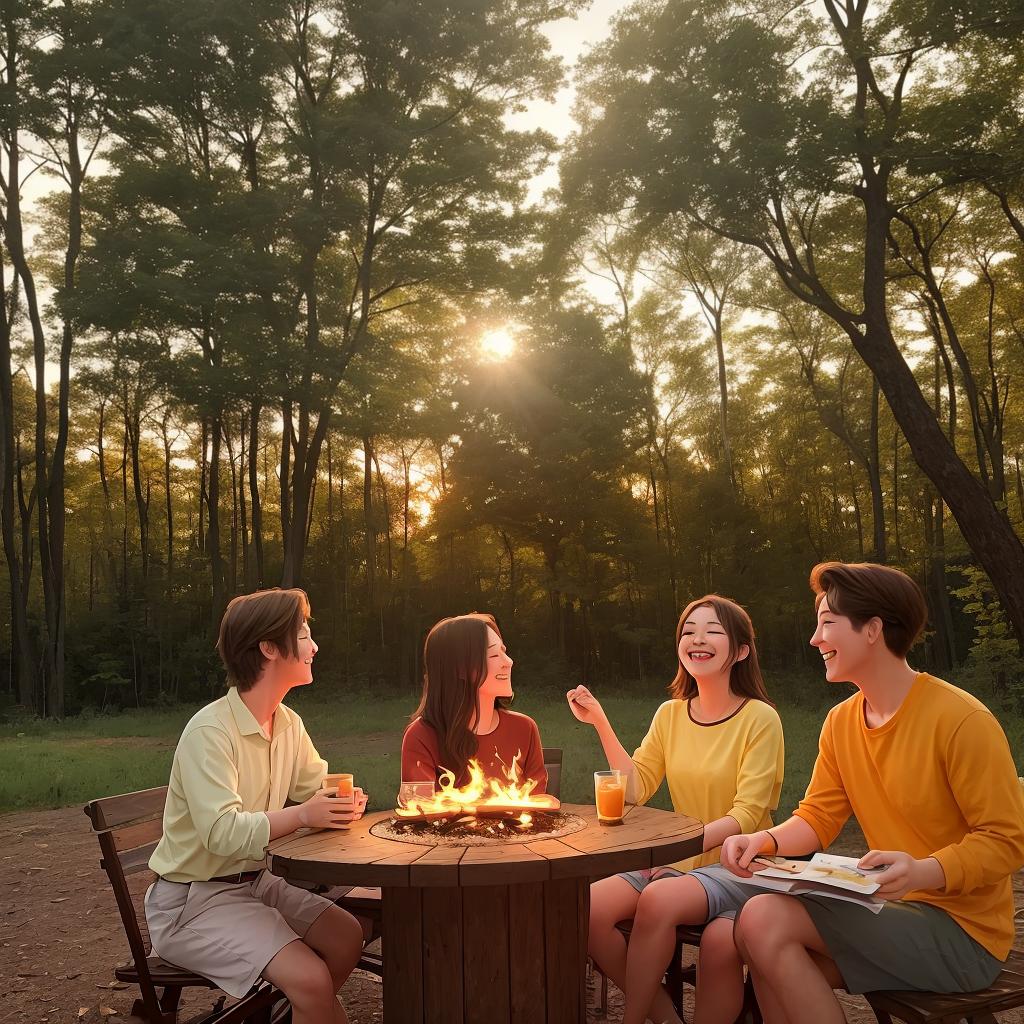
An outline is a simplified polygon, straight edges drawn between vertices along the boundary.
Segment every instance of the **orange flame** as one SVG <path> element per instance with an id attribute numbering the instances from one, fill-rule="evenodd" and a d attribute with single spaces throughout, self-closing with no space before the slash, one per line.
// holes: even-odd
<path id="1" fill-rule="evenodd" d="M 443 770 L 439 780 L 440 789 L 430 798 L 412 798 L 404 807 L 396 808 L 396 817 L 419 817 L 430 815 L 472 814 L 487 808 L 553 810 L 560 806 L 559 801 L 551 795 L 533 793 L 538 781 L 531 778 L 523 779 L 519 763 L 521 751 L 514 756 L 511 767 L 501 766 L 507 781 L 486 777 L 482 766 L 473 758 L 469 763 L 470 781 L 464 786 L 456 789 L 454 773 L 447 769 Z M 522 814 L 519 819 L 525 826 L 531 819 L 528 814 Z"/>

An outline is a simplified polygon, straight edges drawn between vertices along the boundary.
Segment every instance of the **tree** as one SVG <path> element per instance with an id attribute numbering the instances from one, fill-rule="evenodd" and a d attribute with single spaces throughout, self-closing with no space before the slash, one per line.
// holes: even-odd
<path id="1" fill-rule="evenodd" d="M 1020 6 L 997 0 L 967 9 L 947 4 L 918 13 L 895 3 L 825 1 L 823 19 L 801 6 L 782 11 L 696 1 L 687 3 L 642 2 L 620 20 L 612 40 L 591 57 L 584 94 L 597 112 L 583 124 L 562 172 L 566 197 L 585 194 L 584 206 L 617 209 L 634 203 L 638 219 L 656 224 L 682 213 L 709 231 L 759 250 L 794 294 L 833 319 L 874 374 L 915 458 L 949 506 L 973 552 L 991 578 L 1019 638 L 1024 642 L 1024 547 L 986 490 L 950 445 L 895 338 L 889 316 L 888 248 L 893 220 L 942 183 L 916 170 L 915 160 L 936 143 L 911 131 L 922 120 L 906 113 L 928 105 L 928 89 L 914 87 L 927 70 L 975 38 L 1006 39 L 1021 22 Z M 859 242 L 855 251 L 835 243 L 852 232 Z"/>

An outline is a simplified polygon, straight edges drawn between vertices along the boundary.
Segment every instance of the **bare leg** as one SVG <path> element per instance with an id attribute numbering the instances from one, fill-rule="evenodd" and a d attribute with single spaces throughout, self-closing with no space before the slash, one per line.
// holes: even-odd
<path id="1" fill-rule="evenodd" d="M 588 942 L 588 952 L 604 973 L 621 991 L 626 992 L 626 965 L 627 941 L 615 927 L 618 921 L 633 919 L 641 895 L 627 882 L 618 876 L 604 879 L 592 885 Z M 679 1019 L 666 992 L 660 988 L 657 1004 L 651 1007 L 656 1024 L 677 1024 Z"/>
<path id="2" fill-rule="evenodd" d="M 336 989 L 328 966 L 318 954 L 301 940 L 297 939 L 281 949 L 262 972 L 262 976 L 272 983 L 286 995 L 292 1007 L 293 1024 L 348 1024 L 347 1018 L 335 997 Z"/>
<path id="3" fill-rule="evenodd" d="M 658 1022 L 678 1020 L 677 1014 L 660 982 L 675 951 L 677 925 L 698 924 L 707 920 L 708 902 L 704 887 L 694 878 L 684 875 L 654 881 L 645 888 L 638 901 L 631 938 L 628 946 L 625 984 L 626 1002 L 623 1024 L 642 1024 L 647 1017 Z"/>
<path id="4" fill-rule="evenodd" d="M 363 931 L 359 921 L 351 914 L 337 907 L 331 907 L 318 917 L 302 940 L 321 957 L 329 969 L 335 993 L 339 991 L 358 962 L 362 949 Z M 337 1024 L 349 1024 L 341 1001 L 335 1000 L 337 1011 L 334 1018 Z"/>
<path id="5" fill-rule="evenodd" d="M 811 918 L 799 900 L 783 894 L 760 894 L 752 898 L 741 911 L 735 927 L 736 943 L 743 957 L 753 970 L 755 989 L 768 1024 L 845 1024 L 845 1016 L 832 988 L 843 986 L 843 980 Z"/>
<path id="6" fill-rule="evenodd" d="M 702 936 L 697 967 L 697 985 L 694 1024 L 731 1024 L 738 1018 L 743 1006 L 744 971 L 742 961 L 733 937 L 733 920 L 719 917 L 706 925 Z"/>

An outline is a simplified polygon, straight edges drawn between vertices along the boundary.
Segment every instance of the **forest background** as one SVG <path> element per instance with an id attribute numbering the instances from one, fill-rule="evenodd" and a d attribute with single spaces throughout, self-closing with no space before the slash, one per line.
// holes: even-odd
<path id="1" fill-rule="evenodd" d="M 577 681 L 655 691 L 674 673 L 671 633 L 682 605 L 709 590 L 733 596 L 751 610 L 775 698 L 807 700 L 803 671 L 814 663 L 808 569 L 823 558 L 879 560 L 906 569 L 927 589 L 933 620 L 914 660 L 1017 710 L 1024 697 L 1024 479 L 1024 44 L 1024 11 L 1015 0 L 638 1 L 621 9 L 608 36 L 569 70 L 552 54 L 545 31 L 585 9 L 575 0 L 13 0 L 0 6 L 0 517 L 6 571 L 0 601 L 0 710 L 11 719 L 202 701 L 220 692 L 214 630 L 229 597 L 262 586 L 304 586 L 311 596 L 322 688 L 415 694 L 423 634 L 438 617 L 479 608 L 498 615 L 522 685 L 563 689 Z M 575 129 L 561 142 L 522 115 L 555 95 L 572 70 Z"/>

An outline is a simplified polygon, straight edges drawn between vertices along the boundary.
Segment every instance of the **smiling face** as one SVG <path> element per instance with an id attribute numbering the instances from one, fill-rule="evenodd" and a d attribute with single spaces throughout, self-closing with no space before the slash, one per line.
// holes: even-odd
<path id="1" fill-rule="evenodd" d="M 264 655 L 268 660 L 267 668 L 285 681 L 289 687 L 307 685 L 312 682 L 312 662 L 319 648 L 312 638 L 308 622 L 304 618 L 296 635 L 296 655 L 292 655 L 290 651 L 281 649 L 271 642 L 263 641 L 260 646 Z"/>
<path id="2" fill-rule="evenodd" d="M 679 660 L 686 671 L 695 679 L 708 678 L 728 672 L 734 662 L 745 659 L 750 652 L 746 644 L 741 645 L 733 657 L 729 637 L 714 608 L 703 604 L 693 609 L 683 623 L 678 649 Z"/>
<path id="3" fill-rule="evenodd" d="M 837 614 L 829 606 L 827 596 L 822 596 L 817 611 L 817 627 L 809 642 L 818 649 L 824 660 L 826 679 L 831 682 L 856 682 L 874 654 L 876 643 L 881 642 L 881 619 L 870 619 L 858 629 L 849 617 Z"/>
<path id="4" fill-rule="evenodd" d="M 478 689 L 480 697 L 512 697 L 511 672 L 513 660 L 508 656 L 504 642 L 495 630 L 487 626 L 486 674 Z"/>

